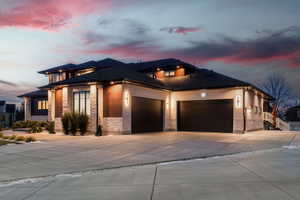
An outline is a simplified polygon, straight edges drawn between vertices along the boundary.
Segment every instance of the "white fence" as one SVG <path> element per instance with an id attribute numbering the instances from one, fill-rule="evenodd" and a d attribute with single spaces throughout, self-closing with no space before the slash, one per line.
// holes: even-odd
<path id="1" fill-rule="evenodd" d="M 289 123 L 288 123 L 284 121 L 279 118 L 276 118 L 276 127 L 284 131 L 288 131 L 290 130 L 290 126 Z M 273 115 L 271 113 L 265 112 L 264 113 L 264 120 L 269 122 L 273 124 Z"/>

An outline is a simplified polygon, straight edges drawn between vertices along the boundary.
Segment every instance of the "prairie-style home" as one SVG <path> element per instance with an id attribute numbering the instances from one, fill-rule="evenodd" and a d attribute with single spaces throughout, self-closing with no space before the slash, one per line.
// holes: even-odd
<path id="1" fill-rule="evenodd" d="M 43 120 L 54 121 L 56 130 L 62 130 L 61 118 L 64 113 L 71 112 L 87 113 L 90 119 L 89 130 L 95 133 L 100 127 L 104 134 L 127 134 L 166 131 L 203 131 L 210 132 L 243 133 L 248 131 L 264 129 L 263 116 L 264 106 L 271 97 L 260 89 L 249 83 L 226 76 L 207 69 L 199 68 L 188 63 L 175 59 L 167 59 L 136 63 L 124 63 L 110 58 L 98 61 L 91 61 L 80 64 L 68 64 L 52 68 L 39 72 L 49 77 L 49 84 L 41 87 L 36 91 L 22 95 L 25 100 L 25 114 L 27 120 Z"/>

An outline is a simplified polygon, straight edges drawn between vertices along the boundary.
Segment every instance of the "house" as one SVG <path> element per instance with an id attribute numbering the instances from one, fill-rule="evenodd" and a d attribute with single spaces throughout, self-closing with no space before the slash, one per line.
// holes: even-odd
<path id="1" fill-rule="evenodd" d="M 3 127 L 8 127 L 12 125 L 12 124 L 16 119 L 16 105 L 14 104 L 7 104 L 6 101 L 0 101 L 0 126 Z"/>
<path id="2" fill-rule="evenodd" d="M 286 120 L 288 121 L 290 126 L 290 130 L 295 131 L 300 131 L 300 106 L 290 107 L 286 112 L 285 115 Z"/>
<path id="3" fill-rule="evenodd" d="M 89 130 L 95 132 L 100 125 L 105 134 L 125 134 L 173 130 L 184 131 L 209 131 L 218 132 L 241 133 L 248 131 L 263 129 L 263 113 L 264 105 L 271 97 L 263 91 L 249 83 L 242 81 L 205 69 L 199 68 L 177 59 L 167 59 L 136 63 L 124 63 L 111 59 L 106 59 L 98 61 L 92 61 L 77 65 L 73 64 L 68 64 L 52 68 L 39 72 L 49 77 L 49 84 L 41 87 L 39 91 L 23 95 L 25 102 L 26 119 L 32 118 L 36 107 L 49 111 L 43 115 L 48 117 L 48 121 L 55 121 L 56 130 L 62 130 L 61 118 L 64 113 L 71 112 L 77 112 L 86 113 L 90 118 Z M 48 104 L 44 108 L 36 97 L 36 93 L 47 91 Z M 42 97 L 46 100 L 46 95 Z"/>

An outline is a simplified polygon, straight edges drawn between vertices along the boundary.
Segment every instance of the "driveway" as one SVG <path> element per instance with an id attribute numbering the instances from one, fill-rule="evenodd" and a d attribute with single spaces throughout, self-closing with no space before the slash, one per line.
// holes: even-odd
<path id="1" fill-rule="evenodd" d="M 9 181 L 27 178 L 49 176 L 65 173 L 122 167 L 157 163 L 178 160 L 219 156 L 260 150 L 278 148 L 290 144 L 292 141 L 300 139 L 296 132 L 272 132 L 260 131 L 241 135 L 234 134 L 214 133 L 173 132 L 150 134 L 96 137 L 92 136 L 79 137 L 67 136 L 55 136 L 49 135 L 42 137 L 42 142 L 30 144 L 2 146 L 0 150 L 1 165 L 0 170 L 0 182 Z"/>

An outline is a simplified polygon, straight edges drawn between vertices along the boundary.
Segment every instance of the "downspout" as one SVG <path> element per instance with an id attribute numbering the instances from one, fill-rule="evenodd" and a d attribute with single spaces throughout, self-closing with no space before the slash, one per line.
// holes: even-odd
<path id="1" fill-rule="evenodd" d="M 98 100 L 99 101 L 98 87 L 96 87 L 96 136 L 101 136 L 99 124 L 99 112 L 98 110 L 99 104 Z"/>
<path id="2" fill-rule="evenodd" d="M 246 131 L 246 120 L 245 105 L 245 89 L 243 86 L 243 133 L 247 132 Z"/>

